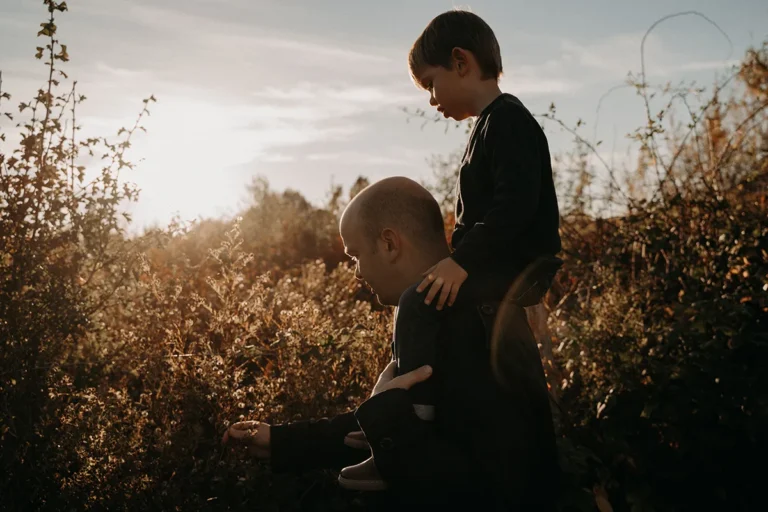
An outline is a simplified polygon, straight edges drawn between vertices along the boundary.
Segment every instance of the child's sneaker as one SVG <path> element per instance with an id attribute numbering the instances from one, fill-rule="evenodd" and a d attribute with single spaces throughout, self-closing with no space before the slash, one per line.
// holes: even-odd
<path id="1" fill-rule="evenodd" d="M 349 490 L 366 491 L 379 491 L 387 488 L 386 482 L 382 479 L 376 466 L 373 457 L 369 457 L 368 459 L 359 464 L 343 468 L 338 479 L 341 486 Z"/>

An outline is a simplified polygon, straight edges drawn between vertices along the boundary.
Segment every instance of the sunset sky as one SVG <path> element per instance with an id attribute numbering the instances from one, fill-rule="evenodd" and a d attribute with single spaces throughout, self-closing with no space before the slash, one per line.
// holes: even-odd
<path id="1" fill-rule="evenodd" d="M 401 107 L 428 107 L 428 95 L 411 84 L 405 63 L 409 46 L 432 17 L 454 6 L 468 6 L 491 25 L 500 41 L 505 70 L 502 89 L 519 96 L 534 113 L 543 113 L 553 101 L 561 117 L 570 124 L 583 117 L 591 135 L 598 98 L 640 67 L 640 40 L 647 27 L 664 15 L 694 9 L 714 20 L 731 39 L 733 46 L 712 26 L 698 17 L 679 17 L 660 25 L 647 41 L 646 56 L 649 79 L 657 83 L 693 79 L 706 86 L 742 56 L 747 47 L 768 38 L 768 3 L 763 0 L 536 1 L 474 1 L 467 5 L 446 0 L 314 0 L 70 0 L 70 11 L 59 16 L 59 36 L 73 58 L 66 69 L 78 82 L 78 91 L 89 97 L 79 116 L 85 135 L 113 135 L 120 126 L 132 123 L 141 106 L 141 99 L 153 93 L 158 99 L 145 125 L 149 133 L 138 138 L 131 156 L 145 160 L 127 177 L 143 190 L 140 201 L 133 209 L 137 227 L 166 222 L 175 211 L 185 218 L 229 215 L 241 208 L 246 185 L 256 174 L 266 177 L 275 189 L 294 188 L 313 201 L 322 202 L 332 182 L 349 185 L 360 174 L 376 179 L 393 174 L 422 178 L 431 174 L 426 159 L 463 145 L 464 132 L 407 122 Z M 3 87 L 18 101 L 30 98 L 46 77 L 44 67 L 32 57 L 39 42 L 35 35 L 46 14 L 38 0 L 1 0 L 0 5 L 0 68 L 3 72 Z M 624 89 L 612 93 L 603 103 L 597 135 L 609 152 L 624 155 L 628 144 L 624 135 L 643 122 L 642 103 L 632 90 Z M 553 153 L 569 148 L 571 137 L 550 125 L 548 132 Z"/>

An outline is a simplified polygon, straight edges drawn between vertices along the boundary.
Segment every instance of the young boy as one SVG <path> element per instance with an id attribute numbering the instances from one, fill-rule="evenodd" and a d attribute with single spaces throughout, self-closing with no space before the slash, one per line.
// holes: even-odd
<path id="1" fill-rule="evenodd" d="M 452 254 L 424 273 L 424 279 L 413 294 L 406 292 L 399 303 L 396 331 L 402 328 L 400 321 L 404 311 L 418 309 L 420 321 L 435 321 L 424 317 L 424 306 L 418 300 L 430 305 L 437 297 L 436 311 L 459 300 L 476 302 L 510 300 L 521 306 L 531 306 L 541 301 L 562 261 L 555 255 L 560 252 L 559 215 L 547 139 L 536 120 L 517 98 L 500 90 L 498 80 L 502 72 L 500 49 L 493 31 L 480 17 L 467 11 L 453 10 L 435 17 L 414 43 L 409 56 L 410 73 L 416 85 L 430 93 L 430 104 L 446 117 L 459 121 L 472 117 L 476 118 L 464 155 L 457 184 L 456 221 L 451 242 Z M 374 460 L 370 458 L 358 467 L 344 468 L 342 483 L 346 488 L 371 489 L 371 474 L 375 474 Z M 416 360 L 425 350 L 399 346 L 399 373 L 431 362 Z M 421 419 L 431 421 L 435 413 L 432 401 L 414 388 L 415 409 Z M 355 485 L 357 475 L 361 475 L 359 487 Z"/>

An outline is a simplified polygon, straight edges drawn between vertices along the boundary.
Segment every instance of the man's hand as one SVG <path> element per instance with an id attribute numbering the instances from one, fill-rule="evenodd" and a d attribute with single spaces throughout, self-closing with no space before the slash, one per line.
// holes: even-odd
<path id="1" fill-rule="evenodd" d="M 230 441 L 234 443 L 247 446 L 249 454 L 259 459 L 269 459 L 271 455 L 271 446 L 270 425 L 257 421 L 245 421 L 232 424 L 222 437 L 222 443 L 226 444 Z"/>
<path id="2" fill-rule="evenodd" d="M 416 291 L 419 293 L 431 285 L 424 302 L 429 306 L 437 294 L 442 289 L 437 305 L 437 310 L 441 310 L 447 300 L 449 306 L 452 306 L 456 299 L 459 289 L 469 274 L 463 268 L 450 257 L 447 257 L 431 268 L 422 274 L 425 278 L 419 285 Z"/>
<path id="3" fill-rule="evenodd" d="M 410 372 L 394 378 L 396 367 L 396 361 L 391 361 L 380 375 L 375 385 L 371 395 L 372 397 L 387 390 L 398 388 L 407 390 L 418 383 L 428 379 L 432 375 L 432 370 L 430 366 L 426 365 Z M 348 446 L 358 449 L 370 449 L 365 434 L 361 431 L 355 431 L 347 434 L 343 442 Z"/>
<path id="4" fill-rule="evenodd" d="M 371 395 L 372 397 L 387 390 L 398 388 L 407 390 L 418 383 L 428 379 L 432 373 L 431 367 L 427 365 L 423 366 L 405 374 L 395 377 L 396 365 L 396 361 L 391 361 L 380 375 L 375 385 Z"/>

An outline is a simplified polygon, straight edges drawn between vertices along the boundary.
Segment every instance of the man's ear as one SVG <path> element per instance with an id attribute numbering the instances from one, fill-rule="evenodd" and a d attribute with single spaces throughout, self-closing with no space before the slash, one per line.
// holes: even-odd
<path id="1" fill-rule="evenodd" d="M 462 77 L 466 76 L 469 72 L 471 59 L 468 51 L 464 49 L 459 47 L 454 47 L 451 54 L 452 63 L 459 76 Z"/>
<path id="2" fill-rule="evenodd" d="M 389 261 L 396 259 L 400 252 L 402 245 L 402 239 L 398 233 L 390 228 L 384 228 L 380 235 L 380 239 L 384 247 L 386 256 Z"/>

